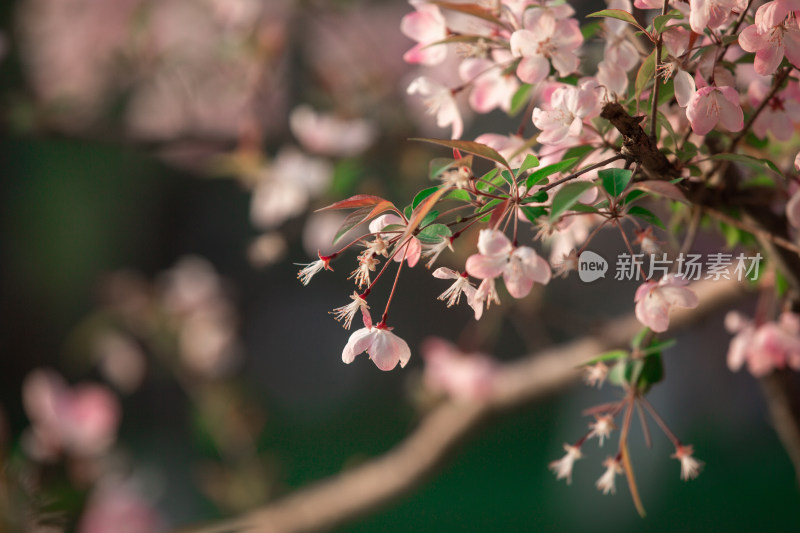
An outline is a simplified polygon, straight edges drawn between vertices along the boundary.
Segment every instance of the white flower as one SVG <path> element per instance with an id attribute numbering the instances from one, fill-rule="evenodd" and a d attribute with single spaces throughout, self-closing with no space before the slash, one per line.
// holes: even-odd
<path id="1" fill-rule="evenodd" d="M 606 495 L 610 493 L 614 495 L 616 491 L 615 482 L 616 475 L 623 471 L 619 461 L 609 456 L 603 463 L 603 464 L 607 469 L 605 473 L 597 480 L 596 487 Z"/>
<path id="2" fill-rule="evenodd" d="M 329 264 L 332 257 L 330 257 L 319 255 L 319 259 L 311 263 L 298 266 L 304 266 L 297 275 L 303 285 L 307 285 L 313 277 L 315 275 L 323 269 L 333 271 Z"/>
<path id="3" fill-rule="evenodd" d="M 690 289 L 685 287 L 689 282 L 672 274 L 667 274 L 659 282 L 647 281 L 637 289 L 635 296 L 635 314 L 638 320 L 653 331 L 659 333 L 666 331 L 669 326 L 669 311 L 674 307 L 695 308 L 698 304 L 698 299 L 695 293 Z"/>
<path id="4" fill-rule="evenodd" d="M 412 81 L 407 90 L 408 95 L 421 94 L 428 113 L 436 116 L 437 125 L 442 128 L 452 125 L 452 133 L 451 138 L 456 139 L 460 138 L 463 132 L 463 121 L 451 89 L 437 82 L 425 77 L 418 77 Z"/>
<path id="5" fill-rule="evenodd" d="M 441 267 L 433 272 L 433 276 L 439 279 L 454 279 L 455 281 L 449 288 L 438 297 L 439 300 L 447 300 L 447 307 L 451 307 L 455 304 L 459 303 L 460 299 L 462 293 L 466 294 L 468 301 L 471 306 L 476 289 L 469 280 L 468 276 L 457 271 L 445 267 Z"/>
<path id="6" fill-rule="evenodd" d="M 599 361 L 595 364 L 590 366 L 586 366 L 585 369 L 584 382 L 589 386 L 593 386 L 597 385 L 600 389 L 608 374 L 609 369 L 607 365 L 601 361 Z"/>
<path id="7" fill-rule="evenodd" d="M 410 358 L 410 350 L 406 342 L 392 333 L 382 322 L 374 327 L 370 326 L 359 329 L 351 335 L 342 353 L 342 360 L 348 364 L 354 360 L 355 356 L 365 351 L 380 370 L 387 371 L 394 369 L 399 362 L 401 367 L 405 366 Z"/>
<path id="8" fill-rule="evenodd" d="M 693 447 L 690 445 L 678 445 L 675 452 L 671 457 L 679 460 L 681 464 L 681 479 L 685 481 L 696 478 L 699 474 L 699 472 L 703 465 L 704 464 L 693 457 Z"/>
<path id="9" fill-rule="evenodd" d="M 566 455 L 559 460 L 553 461 L 549 464 L 549 469 L 556 473 L 557 479 L 561 479 L 565 478 L 567 480 L 567 484 L 571 484 L 571 478 L 574 462 L 578 459 L 582 457 L 582 455 L 579 447 L 567 444 L 564 444 Z"/>
<path id="10" fill-rule="evenodd" d="M 348 305 L 337 308 L 329 313 L 333 314 L 336 321 L 344 320 L 343 328 L 350 329 L 354 317 L 357 311 L 361 310 L 364 312 L 369 309 L 369 307 L 366 302 L 355 290 L 351 296 L 352 302 Z"/>

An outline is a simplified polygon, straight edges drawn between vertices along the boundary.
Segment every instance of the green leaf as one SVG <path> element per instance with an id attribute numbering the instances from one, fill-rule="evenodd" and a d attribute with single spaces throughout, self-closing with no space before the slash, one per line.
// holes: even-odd
<path id="1" fill-rule="evenodd" d="M 761 159 L 741 154 L 718 154 L 708 157 L 712 160 L 720 160 L 736 162 L 740 163 L 755 169 L 762 170 L 766 169 L 772 172 L 782 178 L 784 177 L 776 165 L 771 161 L 767 159 Z"/>
<path id="2" fill-rule="evenodd" d="M 512 97 L 510 110 L 508 114 L 513 117 L 519 114 L 527 105 L 533 86 L 529 84 L 522 84 L 517 90 Z"/>
<path id="3" fill-rule="evenodd" d="M 454 189 L 444 196 L 443 199 L 451 199 L 460 200 L 466 202 L 471 202 L 472 198 L 468 192 L 462 189 Z"/>
<path id="4" fill-rule="evenodd" d="M 422 244 L 436 244 L 440 242 L 445 238 L 448 238 L 452 236 L 452 232 L 449 227 L 443 224 L 431 224 L 422 229 L 416 236 Z"/>
<path id="5" fill-rule="evenodd" d="M 660 227 L 658 228 L 666 229 L 663 223 L 655 214 L 648 210 L 638 205 L 634 205 L 628 209 L 627 214 L 634 216 L 648 223 Z"/>
<path id="6" fill-rule="evenodd" d="M 564 159 L 560 162 L 548 165 L 531 173 L 526 180 L 526 188 L 529 189 L 543 179 L 549 176 L 569 169 L 577 163 L 578 158 Z"/>
<path id="7" fill-rule="evenodd" d="M 581 145 L 569 148 L 563 157 L 564 160 L 573 158 L 580 159 L 589 153 L 596 149 L 591 145 Z"/>
<path id="8" fill-rule="evenodd" d="M 669 20 L 674 19 L 678 19 L 683 18 L 680 12 L 675 12 L 678 10 L 672 10 L 674 11 L 664 15 L 659 15 L 654 18 L 653 22 L 653 26 L 656 33 L 662 33 L 664 27 Z"/>
<path id="9" fill-rule="evenodd" d="M 587 18 L 598 17 L 612 18 L 626 22 L 634 26 L 649 35 L 645 29 L 638 23 L 632 14 L 622 10 L 616 9 L 606 9 L 587 15 Z"/>
<path id="10" fill-rule="evenodd" d="M 531 154 L 528 154 L 525 159 L 523 163 L 515 175 L 518 176 L 522 173 L 526 171 L 539 165 L 539 159 L 535 156 Z"/>
<path id="11" fill-rule="evenodd" d="M 642 342 L 647 335 L 650 331 L 650 329 L 646 327 L 640 330 L 634 337 L 631 341 L 630 345 L 631 349 L 635 350 L 640 349 Z"/>
<path id="12" fill-rule="evenodd" d="M 416 208 L 424 199 L 432 194 L 439 189 L 439 186 L 432 186 L 434 187 L 427 188 L 420 191 L 416 194 L 412 202 L 412 209 L 416 209 Z"/>
<path id="13" fill-rule="evenodd" d="M 480 208 L 475 212 L 480 212 L 486 214 L 479 221 L 483 223 L 488 222 L 494 209 L 500 204 L 506 201 L 505 199 L 498 199 L 493 199 L 486 204 Z"/>
<path id="14" fill-rule="evenodd" d="M 659 352 L 661 352 L 675 345 L 678 342 L 674 339 L 669 339 L 662 341 L 656 341 L 652 343 L 649 347 L 641 351 L 641 355 L 650 355 Z"/>
<path id="15" fill-rule="evenodd" d="M 544 203 L 548 198 L 548 191 L 540 191 L 523 199 L 523 204 L 530 203 Z"/>
<path id="16" fill-rule="evenodd" d="M 655 69 L 656 50 L 654 49 L 642 63 L 637 73 L 635 81 L 635 100 L 639 101 L 641 97 L 641 94 L 650 80 L 654 79 Z"/>
<path id="17" fill-rule="evenodd" d="M 582 213 L 598 213 L 599 211 L 598 207 L 578 203 L 572 206 L 571 210 Z"/>
<path id="18" fill-rule="evenodd" d="M 426 214 L 419 224 L 419 228 L 423 228 L 433 223 L 439 215 L 439 211 L 433 210 Z"/>
<path id="19" fill-rule="evenodd" d="M 637 383 L 638 388 L 643 392 L 647 392 L 653 385 L 664 379 L 664 372 L 662 359 L 660 351 L 646 356 L 642 362 Z"/>
<path id="20" fill-rule="evenodd" d="M 412 205 L 407 205 L 404 209 L 403 213 L 406 219 L 408 219 L 412 216 L 413 212 L 413 208 Z"/>
<path id="21" fill-rule="evenodd" d="M 448 140 L 425 138 L 412 138 L 412 140 L 430 143 L 457 149 L 461 151 L 473 154 L 478 156 L 498 163 L 509 169 L 511 167 L 502 155 L 492 148 L 486 145 L 472 141 L 458 140 Z"/>
<path id="22" fill-rule="evenodd" d="M 539 223 L 538 219 L 543 216 L 547 214 L 547 208 L 540 206 L 521 206 L 520 208 L 528 220 L 533 224 L 538 225 Z"/>
<path id="23" fill-rule="evenodd" d="M 632 171 L 627 169 L 610 168 L 598 171 L 598 176 L 601 178 L 603 187 L 613 199 L 622 194 L 630 181 L 632 176 Z"/>
<path id="24" fill-rule="evenodd" d="M 580 30 L 585 42 L 593 37 L 600 31 L 602 27 L 599 21 L 594 21 L 584 25 Z"/>
<path id="25" fill-rule="evenodd" d="M 557 192 L 553 199 L 551 209 L 550 220 L 556 220 L 566 211 L 575 205 L 580 197 L 588 190 L 596 186 L 590 182 L 573 182 L 565 185 Z"/>

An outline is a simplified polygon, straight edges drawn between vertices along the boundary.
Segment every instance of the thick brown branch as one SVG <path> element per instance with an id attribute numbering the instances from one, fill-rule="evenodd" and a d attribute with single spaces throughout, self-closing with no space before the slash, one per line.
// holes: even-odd
<path id="1" fill-rule="evenodd" d="M 622 154 L 630 156 L 637 162 L 651 179 L 669 179 L 679 177 L 679 173 L 659 149 L 654 140 L 645 133 L 640 124 L 644 117 L 633 117 L 629 115 L 622 105 L 616 102 L 610 102 L 604 106 L 600 116 L 610 122 L 623 136 L 623 145 Z"/>
<path id="2" fill-rule="evenodd" d="M 452 451 L 482 422 L 494 414 L 514 408 L 551 393 L 579 377 L 577 367 L 593 356 L 612 348 L 624 346 L 641 327 L 633 316 L 612 321 L 595 335 L 552 348 L 505 365 L 499 371 L 492 394 L 486 403 L 478 404 L 446 402 L 427 415 L 413 433 L 385 455 L 289 495 L 265 507 L 236 518 L 204 527 L 185 529 L 187 533 L 218 533 L 234 531 L 287 533 L 327 530 L 370 513 L 396 500 L 416 487 L 448 459 Z M 735 281 L 700 282 L 694 287 L 701 301 L 697 309 L 676 311 L 672 318 L 673 329 L 695 324 L 701 317 L 731 303 L 741 296 L 742 290 Z"/>

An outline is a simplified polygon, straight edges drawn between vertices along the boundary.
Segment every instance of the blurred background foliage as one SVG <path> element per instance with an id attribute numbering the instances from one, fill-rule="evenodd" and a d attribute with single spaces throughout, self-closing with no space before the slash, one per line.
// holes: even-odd
<path id="1" fill-rule="evenodd" d="M 421 414 L 418 402 L 421 361 L 416 350 L 424 336 L 441 335 L 509 360 L 550 342 L 581 334 L 610 313 L 629 310 L 634 288 L 608 279 L 586 287 L 574 278 L 556 283 L 541 295 L 544 314 L 532 302 L 505 302 L 476 327 L 465 307 L 446 310 L 434 297 L 444 288 L 419 267 L 406 275 L 393 311 L 394 326 L 415 352 L 408 368 L 382 374 L 364 358 L 347 367 L 339 356 L 348 336 L 325 312 L 347 300 L 347 258 L 303 288 L 296 280 L 297 264 L 309 261 L 302 237 L 307 214 L 289 218 L 276 229 L 287 244 L 281 261 L 264 267 L 253 266 L 247 249 L 260 233 L 250 222 L 251 190 L 229 172 L 209 172 L 221 154 L 240 154 L 255 143 L 271 159 L 283 145 L 295 143 L 288 125 L 289 110 L 301 102 L 371 120 L 380 128 L 376 142 L 361 158 L 338 158 L 331 187 L 311 204 L 316 208 L 358 191 L 383 194 L 400 205 L 426 184 L 428 158 L 442 154 L 406 141 L 421 132 L 403 94 L 411 70 L 399 58 L 410 43 L 399 31 L 400 16 L 411 9 L 404 1 L 278 2 L 281 14 L 266 17 L 261 39 L 276 81 L 262 89 L 253 124 L 216 128 L 188 121 L 165 134 L 125 122 L 136 88 L 148 84 L 148 70 L 135 71 L 134 81 L 117 78 L 77 107 L 89 105 L 91 111 L 61 108 L 36 78 L 52 79 L 37 71 L 31 50 L 42 35 L 29 29 L 31 10 L 48 2 L 15 0 L 0 5 L 0 23 L 7 49 L 0 63 L 0 176 L 2 268 L 0 398 L 6 429 L 3 435 L 6 474 L 31 473 L 21 436 L 30 423 L 20 399 L 23 380 L 36 367 L 56 368 L 69 382 L 106 381 L 87 338 L 108 300 L 103 288 L 111 272 L 133 272 L 148 284 L 188 255 L 205 258 L 222 277 L 238 318 L 235 329 L 243 356 L 239 367 L 222 377 L 179 377 L 180 372 L 143 346 L 148 364 L 140 387 L 121 393 L 122 419 L 116 449 L 123 451 L 127 470 L 143 480 L 164 523 L 174 526 L 219 517 L 284 494 L 384 452 L 410 432 Z M 631 452 L 648 515 L 643 521 L 636 515 L 623 482 L 615 497 L 603 497 L 594 487 L 605 451 L 591 449 L 591 459 L 578 462 L 572 486 L 556 481 L 545 466 L 587 427 L 581 409 L 614 398 L 614 391 L 572 387 L 560 395 L 484 426 L 421 490 L 343 531 L 676 531 L 779 531 L 797 528 L 797 491 L 791 466 L 768 422 L 756 382 L 747 374 L 731 374 L 723 362 L 728 340 L 719 316 L 680 336 L 678 345 L 665 354 L 667 379 L 652 391 L 651 401 L 707 464 L 701 477 L 685 484 L 666 440 L 656 437 L 652 451 L 634 439 Z M 46 505 L 74 527 L 89 492 L 59 463 L 36 471 Z M 220 440 L 220 425 L 229 423 L 237 415 L 256 449 L 250 456 Z M 495 112 L 468 131 L 515 130 L 518 122 Z M 176 16 L 175 23 L 191 34 L 193 21 Z M 90 31 L 73 20 L 62 31 Z M 91 9 L 92 2 L 72 2 L 69 9 Z M 113 11 L 132 2 L 111 2 L 104 9 Z M 457 268 L 467 251 L 445 262 Z M 619 244 L 606 238 L 610 255 Z"/>

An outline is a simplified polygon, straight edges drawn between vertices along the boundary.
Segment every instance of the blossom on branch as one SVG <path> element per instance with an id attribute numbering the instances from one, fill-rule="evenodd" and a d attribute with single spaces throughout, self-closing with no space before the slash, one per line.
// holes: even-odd
<path id="1" fill-rule="evenodd" d="M 734 132 L 741 131 L 744 125 L 743 118 L 743 112 L 739 100 L 738 92 L 732 87 L 728 86 L 717 87 L 713 86 L 707 86 L 696 91 L 689 101 L 686 113 L 694 133 L 698 135 L 707 135 L 720 121 L 727 130 Z"/>
<path id="2" fill-rule="evenodd" d="M 692 290 L 686 287 L 688 281 L 673 274 L 667 274 L 659 282 L 647 281 L 638 288 L 635 295 L 635 314 L 638 320 L 653 331 L 659 333 L 666 331 L 669 326 L 669 311 L 674 307 L 695 308 L 698 304 L 698 298 Z"/>
<path id="3" fill-rule="evenodd" d="M 411 354 L 407 342 L 393 334 L 385 324 L 380 323 L 375 326 L 369 325 L 354 332 L 350 337 L 342 353 L 342 361 L 348 364 L 352 362 L 357 355 L 365 351 L 380 370 L 387 371 L 394 369 L 398 363 L 403 367 L 408 363 Z"/>
<path id="4" fill-rule="evenodd" d="M 577 20 L 571 18 L 559 20 L 547 9 L 528 9 L 524 15 L 524 29 L 515 31 L 511 36 L 510 43 L 511 51 L 515 57 L 521 57 L 516 73 L 522 81 L 532 84 L 539 83 L 549 75 L 551 63 L 561 76 L 566 76 L 577 70 L 580 60 L 575 52 L 584 41 Z"/>

